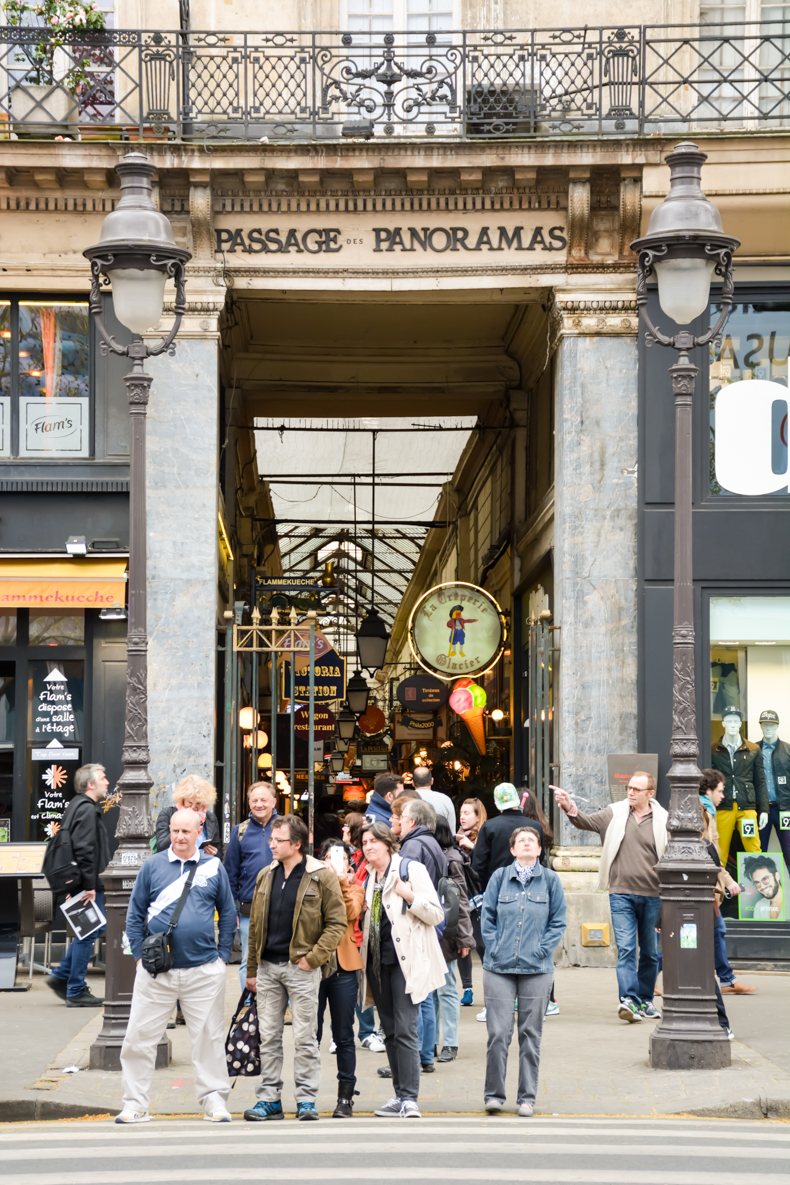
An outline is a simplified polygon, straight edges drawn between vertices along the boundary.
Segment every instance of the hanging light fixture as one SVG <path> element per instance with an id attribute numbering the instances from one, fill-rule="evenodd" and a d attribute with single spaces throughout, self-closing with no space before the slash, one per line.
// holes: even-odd
<path id="1" fill-rule="evenodd" d="M 334 751 L 330 758 L 330 764 L 332 771 L 336 774 L 343 772 L 345 758 L 343 753 L 339 751 Z"/>
<path id="2" fill-rule="evenodd" d="M 357 646 L 361 668 L 372 671 L 380 669 L 384 664 L 389 637 L 386 625 L 373 604 L 375 592 L 375 500 L 376 478 L 376 431 L 372 435 L 371 514 L 371 605 L 356 634 Z"/>
<path id="3" fill-rule="evenodd" d="M 367 709 L 370 691 L 368 684 L 358 669 L 348 682 L 347 687 L 347 701 L 350 709 L 357 716 L 361 715 Z"/>
<path id="4" fill-rule="evenodd" d="M 258 721 L 258 714 L 252 706 L 245 706 L 239 710 L 238 718 L 239 724 L 239 728 L 244 731 L 250 731 L 254 728 Z"/>
<path id="5" fill-rule="evenodd" d="M 337 733 L 344 741 L 350 741 L 353 737 L 356 727 L 356 717 L 347 704 L 344 705 L 338 716 L 336 722 Z"/>
<path id="6" fill-rule="evenodd" d="M 350 741 L 337 735 L 333 739 L 334 748 L 339 752 L 345 754 L 348 750 L 350 743 Z"/>

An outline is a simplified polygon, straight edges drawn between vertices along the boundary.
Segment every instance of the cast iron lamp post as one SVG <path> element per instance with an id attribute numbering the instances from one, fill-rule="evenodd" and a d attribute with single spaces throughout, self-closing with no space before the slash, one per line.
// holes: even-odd
<path id="1" fill-rule="evenodd" d="M 144 359 L 175 350 L 173 343 L 185 310 L 185 265 L 192 255 L 175 244 L 169 220 L 155 208 L 152 193 L 153 167 L 143 153 L 131 152 L 116 166 L 122 187 L 119 203 L 103 222 L 99 243 L 83 251 L 91 266 L 90 310 L 100 334 L 100 349 L 130 358 L 132 369 L 125 377 L 130 416 L 130 465 L 127 671 L 122 771 L 117 787 L 123 792 L 117 829 L 118 847 L 103 877 L 105 883 L 107 924 L 106 986 L 103 1029 L 89 1052 L 91 1068 L 120 1069 L 120 1050 L 128 1022 L 135 967 L 132 958 L 122 950 L 127 906 L 139 867 L 150 853 L 149 793 L 152 785 L 149 770 L 147 687 L 145 436 L 147 406 L 152 377 L 144 371 Z M 128 345 L 120 345 L 107 330 L 102 320 L 102 287 L 111 284 L 115 316 L 134 336 Z M 157 325 L 162 316 L 166 281 L 170 278 L 175 282 L 175 320 L 165 337 L 151 344 L 141 336 Z M 160 1045 L 158 1064 L 167 1060 L 167 1044 Z"/>
<path id="2" fill-rule="evenodd" d="M 670 167 L 670 193 L 650 216 L 647 234 L 630 245 L 638 255 L 637 303 L 646 327 L 646 342 L 674 348 L 679 354 L 670 371 L 675 408 L 675 470 L 673 658 L 673 683 L 669 821 L 669 842 L 658 866 L 661 904 L 661 941 L 663 956 L 663 1018 L 650 1039 L 650 1057 L 653 1068 L 717 1068 L 730 1064 L 730 1046 L 715 1011 L 713 935 L 713 893 L 717 872 L 700 838 L 701 818 L 699 787 L 692 554 L 693 398 L 698 367 L 689 360 L 689 351 L 719 339 L 733 302 L 732 256 L 740 241 L 724 234 L 718 209 L 701 192 L 701 167 L 707 156 L 693 143 L 681 143 L 665 158 Z M 687 327 L 708 310 L 713 274 L 721 279 L 721 311 L 714 325 L 698 336 Z M 681 328 L 666 335 L 650 321 L 647 308 L 649 278 L 657 279 L 659 307 Z"/>

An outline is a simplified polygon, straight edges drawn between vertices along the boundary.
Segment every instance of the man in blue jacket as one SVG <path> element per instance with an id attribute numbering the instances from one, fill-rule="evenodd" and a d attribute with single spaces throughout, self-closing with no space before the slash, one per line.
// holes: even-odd
<path id="1" fill-rule="evenodd" d="M 236 921 L 236 910 L 225 870 L 216 856 L 206 856 L 197 846 L 202 821 L 195 811 L 178 810 L 170 820 L 171 846 L 164 852 L 151 856 L 139 871 L 127 911 L 126 934 L 137 967 L 128 1026 L 121 1052 L 123 1107 L 114 1122 L 128 1124 L 149 1122 L 148 1101 L 158 1045 L 176 1001 L 180 1002 L 192 1043 L 192 1057 L 198 1101 L 207 1121 L 228 1123 L 231 1118 L 226 1105 L 230 1090 L 224 1047 L 224 1003 L 226 972 Z M 173 968 L 154 977 L 142 967 L 141 955 L 144 936 L 167 930 L 192 869 L 195 876 L 171 938 Z M 214 913 L 219 915 L 219 939 L 215 940 Z"/>
<path id="2" fill-rule="evenodd" d="M 374 788 L 369 801 L 365 815 L 366 820 L 373 822 L 382 822 L 390 827 L 392 812 L 392 803 L 397 795 L 403 791 L 403 782 L 400 775 L 391 773 L 379 773 L 374 780 Z"/>
<path id="3" fill-rule="evenodd" d="M 271 842 L 271 831 L 275 820 L 279 817 L 276 808 L 276 793 L 270 782 L 255 782 L 248 789 L 249 817 L 232 829 L 224 861 L 232 894 L 238 906 L 241 949 L 240 981 L 243 990 L 247 964 L 251 906 L 258 874 L 272 862 Z"/>

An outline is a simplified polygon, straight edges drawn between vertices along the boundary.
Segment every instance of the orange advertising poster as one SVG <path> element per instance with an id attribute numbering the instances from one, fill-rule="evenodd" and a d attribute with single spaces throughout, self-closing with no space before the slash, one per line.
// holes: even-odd
<path id="1" fill-rule="evenodd" d="M 0 561 L 0 608 L 23 608 L 46 609 L 56 612 L 71 610 L 100 609 L 124 606 L 126 594 L 126 560 L 81 560 L 76 558 L 70 561 L 34 560 L 16 560 Z"/>

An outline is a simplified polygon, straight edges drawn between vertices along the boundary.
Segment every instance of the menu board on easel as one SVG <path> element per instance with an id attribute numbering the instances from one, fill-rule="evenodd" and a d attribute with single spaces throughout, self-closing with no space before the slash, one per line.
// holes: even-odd
<path id="1" fill-rule="evenodd" d="M 59 822 L 68 802 L 73 795 L 73 776 L 81 763 L 81 731 L 80 724 L 83 686 L 82 677 L 69 677 L 62 667 L 47 663 L 41 665 L 49 668 L 34 678 L 34 694 L 31 725 L 31 769 L 33 784 L 31 815 L 34 838 L 47 839 L 53 832 L 53 826 Z"/>

